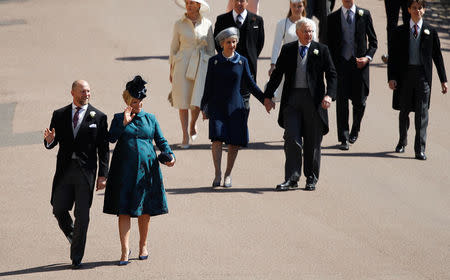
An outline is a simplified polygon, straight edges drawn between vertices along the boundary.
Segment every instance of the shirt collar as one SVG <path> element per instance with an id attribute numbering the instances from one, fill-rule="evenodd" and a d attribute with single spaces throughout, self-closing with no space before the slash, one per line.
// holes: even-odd
<path id="1" fill-rule="evenodd" d="M 298 39 L 298 44 L 300 49 L 303 45 L 304 46 Z M 311 43 L 311 42 L 306 45 L 305 45 L 309 50 Z"/>
<path id="2" fill-rule="evenodd" d="M 418 28 L 418 31 L 420 31 L 422 27 L 423 23 L 423 19 L 420 19 L 417 24 Z M 411 19 L 410 20 L 410 29 L 412 29 L 416 23 Z"/>
<path id="3" fill-rule="evenodd" d="M 83 111 L 87 110 L 88 104 L 81 106 L 81 110 L 85 110 Z M 72 110 L 76 110 L 77 106 L 73 103 L 72 104 Z"/>
<path id="4" fill-rule="evenodd" d="M 347 11 L 348 9 L 343 6 L 342 5 L 341 9 L 344 16 L 347 16 Z M 356 12 L 356 6 L 354 3 L 350 9 L 353 13 L 355 16 Z"/>
<path id="5" fill-rule="evenodd" d="M 247 10 L 245 9 L 240 15 L 242 16 L 243 20 L 244 21 L 245 21 L 247 14 Z M 235 22 L 236 20 L 238 15 L 236 11 L 233 8 L 232 12 L 234 20 Z"/>

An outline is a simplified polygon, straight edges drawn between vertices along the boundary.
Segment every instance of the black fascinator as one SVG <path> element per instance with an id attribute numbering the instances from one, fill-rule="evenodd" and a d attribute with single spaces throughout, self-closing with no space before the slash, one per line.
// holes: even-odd
<path id="1" fill-rule="evenodd" d="M 130 94 L 133 98 L 142 99 L 146 97 L 147 96 L 146 94 L 147 90 L 144 86 L 148 83 L 147 82 L 143 80 L 141 76 L 137 75 L 139 76 L 135 76 L 133 80 L 129 81 L 126 85 L 126 89 Z"/>

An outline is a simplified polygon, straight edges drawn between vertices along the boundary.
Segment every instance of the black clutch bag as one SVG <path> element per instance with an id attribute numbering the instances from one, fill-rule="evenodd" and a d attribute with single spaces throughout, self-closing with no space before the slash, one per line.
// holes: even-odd
<path id="1" fill-rule="evenodd" d="M 158 161 L 162 163 L 163 164 L 167 162 L 171 162 L 173 158 L 172 157 L 170 154 L 163 152 L 161 152 L 158 156 Z"/>

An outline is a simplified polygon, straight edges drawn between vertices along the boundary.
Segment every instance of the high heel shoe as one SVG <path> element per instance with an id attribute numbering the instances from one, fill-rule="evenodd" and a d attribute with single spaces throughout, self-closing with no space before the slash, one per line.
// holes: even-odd
<path id="1" fill-rule="evenodd" d="M 213 188 L 218 187 L 220 186 L 221 182 L 221 175 L 218 175 L 217 177 L 217 174 L 213 181 L 212 186 Z"/>
<path id="2" fill-rule="evenodd" d="M 143 255 L 145 256 L 140 256 L 138 257 L 140 261 L 141 260 L 147 260 L 149 256 L 147 255 Z"/>
<path id="3" fill-rule="evenodd" d="M 223 187 L 227 188 L 231 188 L 232 186 L 232 181 L 231 176 L 226 176 L 224 179 L 224 183 Z"/>
<path id="4" fill-rule="evenodd" d="M 124 261 L 119 261 L 119 265 L 118 263 L 119 266 L 124 266 L 130 263 L 130 261 L 128 260 Z M 128 259 L 131 254 L 131 250 L 129 250 Z"/>

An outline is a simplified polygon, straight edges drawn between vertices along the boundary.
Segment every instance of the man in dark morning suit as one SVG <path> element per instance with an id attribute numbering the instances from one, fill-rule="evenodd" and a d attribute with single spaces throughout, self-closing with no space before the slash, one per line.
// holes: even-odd
<path id="1" fill-rule="evenodd" d="M 247 58 L 249 65 L 250 71 L 253 77 L 254 81 L 256 81 L 257 66 L 257 60 L 264 46 L 264 25 L 263 18 L 246 10 L 248 4 L 248 0 L 232 0 L 234 7 L 232 11 L 218 16 L 216 20 L 214 31 L 214 37 L 223 30 L 230 27 L 235 27 L 239 29 L 239 41 L 236 50 L 239 54 Z M 246 108 L 249 110 L 249 104 L 250 94 L 245 84 L 244 83 L 241 93 L 244 99 Z M 216 41 L 216 49 L 219 54 L 222 51 L 220 46 Z"/>
<path id="2" fill-rule="evenodd" d="M 388 53 L 389 55 L 392 38 L 391 37 L 394 31 L 398 25 L 399 13 L 401 9 L 402 12 L 402 20 L 403 24 L 409 23 L 410 16 L 407 9 L 407 4 L 408 0 L 384 0 L 385 8 L 387 23 L 386 30 L 387 28 Z M 388 59 L 388 55 L 384 54 L 382 57 L 383 63 L 387 63 Z"/>
<path id="3" fill-rule="evenodd" d="M 327 28 L 327 17 L 329 13 L 333 10 L 335 4 L 335 0 L 308 0 L 306 8 L 307 12 L 307 17 L 311 19 L 314 15 L 319 21 L 319 35 L 318 37 L 320 42 L 324 42 L 326 40 Z"/>
<path id="4" fill-rule="evenodd" d="M 53 181 L 51 200 L 53 211 L 59 226 L 71 244 L 70 257 L 72 261 L 72 269 L 80 268 L 85 249 L 86 237 L 89 221 L 89 212 L 92 202 L 98 160 L 98 169 L 97 190 L 105 188 L 108 171 L 109 151 L 109 145 L 107 141 L 107 119 L 106 115 L 89 104 L 90 94 L 90 87 L 86 81 L 78 80 L 73 83 L 71 93 L 73 97 L 73 103 L 69 105 L 54 111 L 49 128 L 44 131 L 44 144 L 47 149 L 51 149 L 59 144 L 56 169 Z M 75 220 L 74 223 L 69 213 L 75 203 L 74 214 Z"/>
<path id="5" fill-rule="evenodd" d="M 408 11 L 411 16 L 409 23 L 397 27 L 393 36 L 391 54 L 388 61 L 388 75 L 389 87 L 394 90 L 393 97 L 393 109 L 400 110 L 399 119 L 399 141 L 396 147 L 396 152 L 403 153 L 407 144 L 407 131 L 409 127 L 409 112 L 415 112 L 415 128 L 416 132 L 414 146 L 415 154 L 415 158 L 421 160 L 426 160 L 425 151 L 428 121 L 428 112 L 430 104 L 432 77 L 432 61 L 435 64 L 441 84 L 442 94 L 447 93 L 448 88 L 444 63 L 440 47 L 440 41 L 437 33 L 435 29 L 423 20 L 423 16 L 426 4 L 424 0 L 408 0 Z"/>
<path id="6" fill-rule="evenodd" d="M 336 95 L 337 75 L 327 45 L 312 41 L 315 22 L 304 17 L 296 23 L 296 32 L 299 40 L 284 45 L 276 62 L 276 67 L 271 76 L 264 94 L 265 98 L 271 99 L 275 91 L 278 87 L 284 74 L 285 79 L 283 89 L 278 119 L 278 124 L 285 129 L 284 135 L 285 167 L 285 181 L 277 186 L 275 190 L 284 191 L 297 188 L 299 179 L 301 175 L 302 159 L 302 151 L 303 149 L 304 173 L 306 180 L 305 190 L 315 190 L 317 182 L 319 178 L 322 136 L 329 132 L 327 110 Z M 324 75 L 328 84 L 325 90 Z"/>
<path id="7" fill-rule="evenodd" d="M 357 139 L 359 134 L 361 123 L 365 110 L 367 97 L 369 93 L 369 61 L 371 61 L 377 49 L 377 40 L 371 17 L 370 12 L 355 5 L 353 0 L 342 0 L 342 7 L 328 16 L 328 27 L 326 44 L 328 44 L 338 75 L 337 105 L 336 103 L 338 140 L 342 144 L 338 147 L 342 150 L 349 150 L 349 142 L 354 143 Z M 351 131 L 349 134 L 349 100 L 352 100 L 353 114 L 353 122 Z"/>

